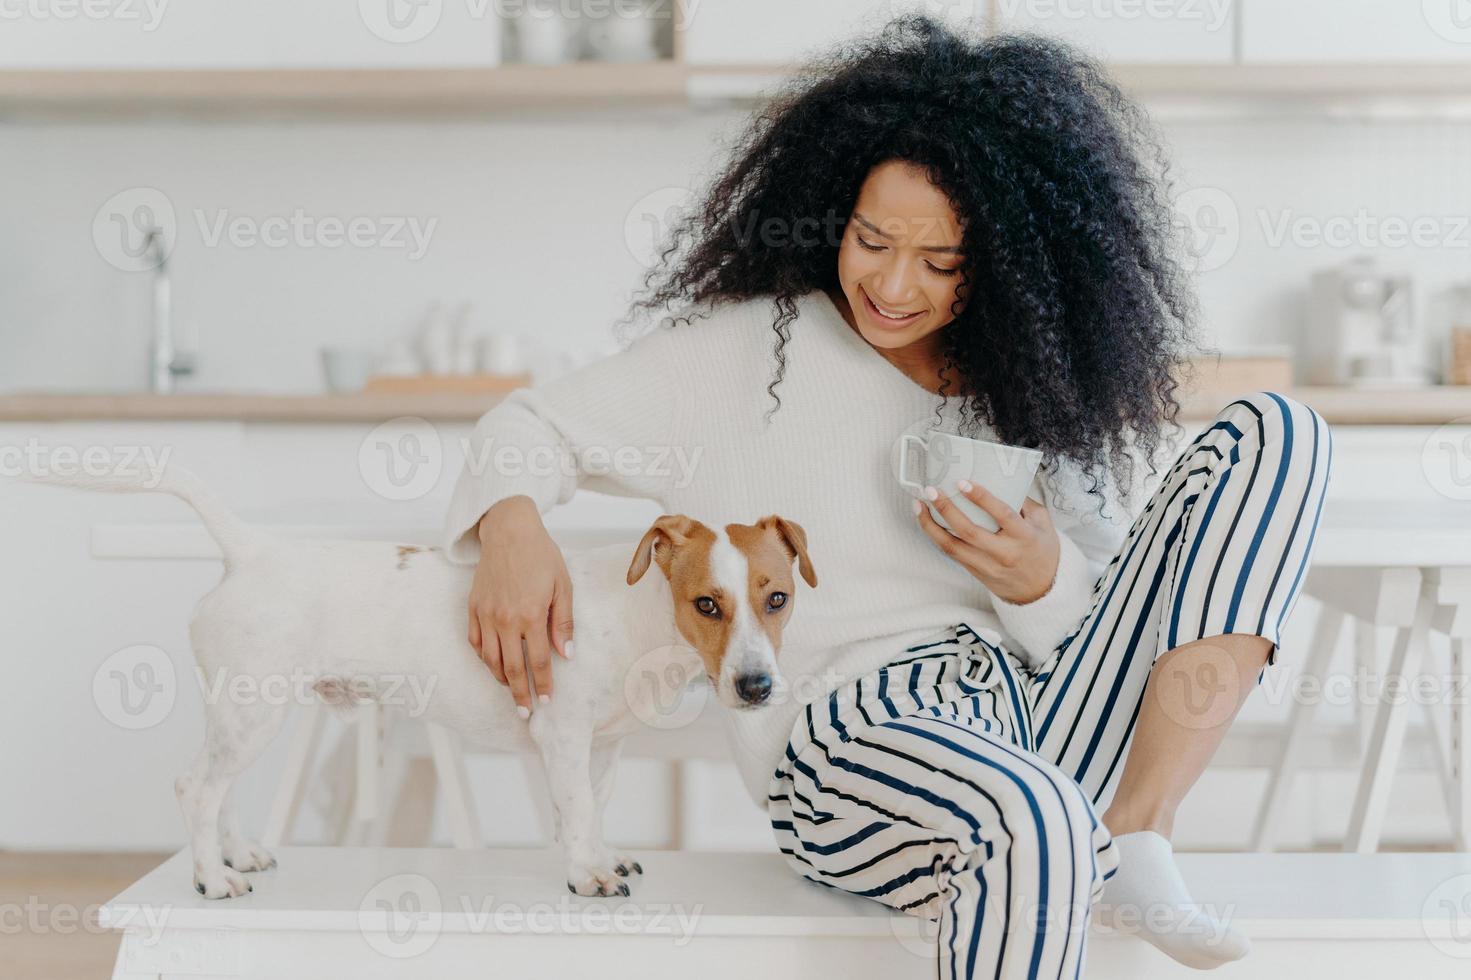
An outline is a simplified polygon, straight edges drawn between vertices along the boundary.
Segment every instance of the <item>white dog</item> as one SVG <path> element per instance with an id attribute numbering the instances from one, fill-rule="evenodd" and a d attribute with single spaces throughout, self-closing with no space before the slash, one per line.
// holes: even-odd
<path id="1" fill-rule="evenodd" d="M 751 710 L 770 698 L 783 629 L 793 609 L 793 560 L 809 586 L 817 585 L 801 526 L 775 515 L 714 530 L 686 516 L 660 516 L 629 556 L 625 545 L 568 552 L 565 556 L 573 587 L 577 659 L 554 658 L 554 697 L 522 722 L 509 690 L 496 681 L 468 644 L 463 624 L 473 570 L 452 564 L 437 550 L 382 542 L 298 540 L 271 535 L 240 520 L 192 474 L 172 466 L 157 487 L 126 478 L 46 477 L 46 481 L 88 489 L 169 492 L 193 506 L 222 551 L 226 575 L 199 604 L 189 632 L 197 664 L 219 697 L 207 698 L 205 745 L 175 789 L 191 839 L 195 888 L 207 898 L 235 897 L 252 890 L 244 873 L 273 867 L 273 856 L 242 834 L 225 804 L 231 784 L 281 729 L 286 707 L 279 699 L 232 697 L 232 690 L 261 690 L 274 679 L 305 676 L 324 701 L 383 700 L 389 687 L 431 692 L 421 717 L 457 729 L 470 740 L 501 749 L 535 746 L 543 759 L 568 865 L 568 888 L 580 895 L 629 894 L 624 877 L 643 871 L 636 861 L 610 853 L 602 838 L 601 821 L 621 738 L 640 727 L 651 703 L 669 704 L 683 692 L 680 672 L 648 671 L 653 684 L 624 682 L 641 657 L 672 647 L 692 647 L 723 704 Z M 652 561 L 664 574 L 644 576 Z"/>

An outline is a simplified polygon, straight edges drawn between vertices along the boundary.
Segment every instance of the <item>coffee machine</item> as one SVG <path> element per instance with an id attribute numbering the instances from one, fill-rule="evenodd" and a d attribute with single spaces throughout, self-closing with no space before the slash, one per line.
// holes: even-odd
<path id="1" fill-rule="evenodd" d="M 1429 383 L 1425 346 L 1413 320 L 1411 277 L 1379 270 L 1371 257 L 1360 257 L 1312 275 L 1309 320 L 1304 346 L 1306 376 L 1310 384 L 1375 387 L 1417 386 Z"/>

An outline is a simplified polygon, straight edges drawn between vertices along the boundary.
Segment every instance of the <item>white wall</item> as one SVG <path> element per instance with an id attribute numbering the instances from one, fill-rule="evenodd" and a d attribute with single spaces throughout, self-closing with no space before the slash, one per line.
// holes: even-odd
<path id="1" fill-rule="evenodd" d="M 579 348 L 606 345 L 644 266 L 629 245 L 720 160 L 720 141 L 741 118 L 721 111 L 427 124 L 236 123 L 0 124 L 0 389 L 138 388 L 145 382 L 148 274 L 120 269 L 109 208 L 131 214 L 144 187 L 165 193 L 179 227 L 173 261 L 177 321 L 200 334 L 199 375 L 184 383 L 191 389 L 315 390 L 320 384 L 315 351 L 324 344 L 379 343 L 412 327 L 430 300 L 474 300 L 477 329 L 507 328 Z M 1312 271 L 1365 251 L 1416 274 L 1422 315 L 1432 333 L 1444 330 L 1443 288 L 1471 274 L 1471 186 L 1463 178 L 1471 150 L 1471 122 L 1359 122 L 1286 120 L 1167 122 L 1186 213 L 1224 232 L 1209 245 L 1200 286 L 1208 340 L 1230 345 L 1288 341 L 1300 331 L 1307 278 Z M 207 230 L 223 215 L 257 222 L 299 210 L 314 221 L 365 217 L 385 234 L 394 218 L 433 224 L 423 256 L 411 259 L 406 248 L 207 245 Z M 1376 244 L 1393 234 L 1393 222 L 1430 221 L 1430 246 Z M 1313 229 L 1332 231 L 1346 219 L 1359 225 L 1346 246 L 1311 243 Z M 1271 233 L 1286 218 L 1306 228 L 1275 245 Z"/>

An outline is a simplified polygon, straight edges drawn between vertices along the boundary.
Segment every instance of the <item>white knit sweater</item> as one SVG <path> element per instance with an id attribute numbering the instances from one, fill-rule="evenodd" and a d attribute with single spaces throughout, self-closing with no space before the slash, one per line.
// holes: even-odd
<path id="1" fill-rule="evenodd" d="M 894 480 L 890 455 L 901 433 L 933 424 L 937 407 L 953 431 L 961 399 L 941 399 L 909 379 L 850 328 L 825 292 L 802 296 L 786 349 L 786 374 L 777 391 L 782 403 L 768 424 L 763 417 L 773 405 L 765 389 L 774 372 L 772 305 L 767 299 L 717 306 L 707 318 L 645 334 L 621 352 L 540 386 L 513 392 L 478 422 L 469 448 L 472 458 L 500 461 L 460 476 L 447 517 L 446 542 L 452 560 L 471 565 L 479 556 L 473 528 L 489 506 L 510 495 L 527 494 L 542 513 L 570 499 L 578 488 L 657 501 L 667 513 L 684 513 L 713 526 L 778 513 L 803 525 L 820 586 L 813 590 L 800 583 L 779 660 L 787 695 L 758 711 L 722 711 L 745 785 L 760 805 L 801 705 L 896 658 L 916 641 L 957 622 L 1005 636 L 1006 647 L 1034 666 L 1043 662 L 1087 611 L 1092 584 L 1122 543 L 1128 517 L 1112 497 L 1104 518 L 1073 467 L 1064 466 L 1032 488 L 1049 506 L 1061 537 L 1060 565 L 1049 593 L 1020 606 L 1001 601 L 926 538 L 912 514 L 913 497 Z M 596 649 L 580 644 L 581 656 L 597 656 Z"/>

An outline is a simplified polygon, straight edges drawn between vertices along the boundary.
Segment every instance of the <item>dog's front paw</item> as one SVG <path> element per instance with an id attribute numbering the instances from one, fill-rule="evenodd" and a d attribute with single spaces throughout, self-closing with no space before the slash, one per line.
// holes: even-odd
<path id="1" fill-rule="evenodd" d="M 242 872 L 255 872 L 268 870 L 275 867 L 277 862 L 271 853 L 259 845 L 247 840 L 227 840 L 222 844 L 223 861 L 227 868 Z"/>
<path id="2" fill-rule="evenodd" d="M 196 868 L 194 879 L 195 890 L 207 899 L 220 899 L 238 897 L 253 891 L 252 886 L 242 873 L 221 865 L 213 869 Z"/>
<path id="3" fill-rule="evenodd" d="M 632 858 L 624 855 L 612 855 L 611 864 L 618 875 L 625 877 L 636 874 L 643 875 L 643 869 L 640 863 Z"/>
<path id="4" fill-rule="evenodd" d="M 611 868 L 596 868 L 585 866 L 573 866 L 569 871 L 567 884 L 569 891 L 582 896 L 628 896 L 630 892 L 628 884 L 620 878 L 621 872 Z"/>

